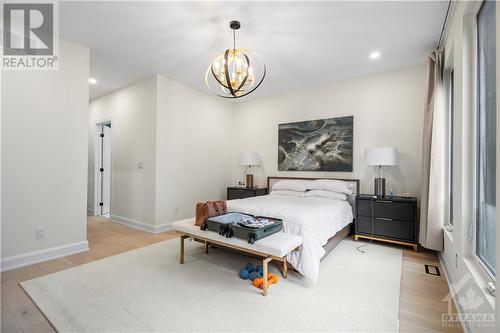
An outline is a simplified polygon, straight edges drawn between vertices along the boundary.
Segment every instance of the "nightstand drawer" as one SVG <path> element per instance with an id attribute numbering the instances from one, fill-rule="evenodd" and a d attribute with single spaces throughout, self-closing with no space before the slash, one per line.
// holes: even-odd
<path id="1" fill-rule="evenodd" d="M 413 222 L 382 218 L 373 218 L 374 233 L 375 236 L 379 236 L 410 241 L 415 241 L 415 226 L 414 222 Z M 370 217 L 360 216 L 359 215 L 356 228 L 357 227 L 356 233 L 365 234 L 371 235 L 372 231 L 372 220 Z"/>
<path id="2" fill-rule="evenodd" d="M 228 189 L 228 194 L 227 192 L 228 199 L 239 199 L 251 197 L 255 196 L 255 192 L 250 190 L 240 189 Z"/>
<path id="3" fill-rule="evenodd" d="M 373 199 L 373 215 L 376 217 L 380 217 L 387 218 L 395 220 L 414 221 L 415 219 L 415 209 L 414 204 L 406 202 L 398 202 L 389 200 L 379 199 Z M 358 214 L 363 216 L 370 217 L 372 216 L 372 200 L 358 200 L 357 204 Z"/>
<path id="4" fill-rule="evenodd" d="M 228 187 L 227 190 L 227 199 L 230 200 L 237 199 L 241 199 L 258 196 L 265 195 L 267 194 L 267 189 L 265 188 L 248 188 L 240 187 L 242 188 L 234 187 Z"/>

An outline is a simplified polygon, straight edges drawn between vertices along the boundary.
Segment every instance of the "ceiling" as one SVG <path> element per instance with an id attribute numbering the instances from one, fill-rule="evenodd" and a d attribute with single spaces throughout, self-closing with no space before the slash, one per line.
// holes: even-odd
<path id="1" fill-rule="evenodd" d="M 61 2 L 59 10 L 60 34 L 63 38 L 90 48 L 90 76 L 97 79 L 97 84 L 90 86 L 90 97 L 95 98 L 149 75 L 160 74 L 201 91 L 207 91 L 204 80 L 206 68 L 218 54 L 232 45 L 232 36 L 228 24 L 233 18 L 241 21 L 242 27 L 237 33 L 237 47 L 248 48 L 260 55 L 269 70 L 265 81 L 248 99 L 302 89 L 308 89 L 352 78 L 423 64 L 427 54 L 437 43 L 449 1 L 381 2 L 305 2 Z M 382 54 L 378 60 L 371 60 L 368 54 L 377 49 Z"/>

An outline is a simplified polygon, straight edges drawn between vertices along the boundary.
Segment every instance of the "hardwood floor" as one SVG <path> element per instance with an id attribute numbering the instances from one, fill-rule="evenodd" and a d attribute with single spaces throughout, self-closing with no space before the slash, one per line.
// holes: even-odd
<path id="1" fill-rule="evenodd" d="M 54 330 L 29 298 L 18 285 L 20 282 L 82 264 L 172 238 L 177 237 L 176 233 L 172 231 L 159 234 L 153 234 L 123 226 L 98 217 L 89 217 L 87 230 L 90 251 L 6 272 L 1 274 L 1 332 L 54 332 Z M 461 332 L 461 329 L 441 327 L 441 314 L 447 312 L 447 304 L 441 300 L 448 294 L 448 288 L 444 276 L 438 277 L 426 274 L 424 264 L 436 265 L 443 272 L 435 253 L 429 252 L 416 253 L 411 250 L 404 250 L 400 302 L 400 332 Z"/>
<path id="2" fill-rule="evenodd" d="M 448 303 L 442 301 L 449 293 L 448 285 L 444 274 L 444 270 L 439 261 L 435 252 L 424 250 L 418 253 L 409 249 L 404 250 L 400 300 L 400 332 L 463 332 L 462 328 L 458 327 L 443 327 L 441 324 L 441 315 L 448 312 Z M 437 266 L 442 276 L 429 275 L 425 272 L 425 264 Z M 452 311 L 456 312 L 455 306 L 452 304 Z"/>
<path id="3" fill-rule="evenodd" d="M 55 332 L 45 318 L 21 288 L 18 284 L 20 282 L 107 257 L 172 238 L 177 237 L 176 231 L 172 231 L 158 234 L 154 234 L 130 228 L 111 222 L 104 218 L 88 216 L 87 235 L 90 251 L 85 252 L 2 273 L 1 278 L 1 332 Z"/>

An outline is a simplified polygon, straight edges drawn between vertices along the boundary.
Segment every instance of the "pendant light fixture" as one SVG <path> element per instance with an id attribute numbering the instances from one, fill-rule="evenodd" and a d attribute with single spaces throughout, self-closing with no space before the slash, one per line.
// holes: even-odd
<path id="1" fill-rule="evenodd" d="M 225 98 L 239 98 L 247 95 L 256 90 L 264 80 L 266 73 L 266 67 L 259 56 L 250 50 L 244 49 L 237 49 L 236 44 L 235 31 L 242 27 L 239 21 L 231 21 L 229 25 L 232 30 L 233 36 L 233 48 L 227 49 L 219 56 L 209 66 L 206 72 L 205 79 L 207 87 L 217 96 Z"/>

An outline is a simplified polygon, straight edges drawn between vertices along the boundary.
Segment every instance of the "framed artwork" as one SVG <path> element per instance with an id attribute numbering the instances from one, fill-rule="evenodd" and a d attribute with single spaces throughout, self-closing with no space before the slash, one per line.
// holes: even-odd
<path id="1" fill-rule="evenodd" d="M 339 171 L 352 172 L 353 168 L 353 116 L 341 117 L 281 124 L 278 125 L 278 171 Z"/>

